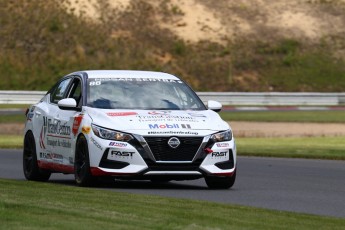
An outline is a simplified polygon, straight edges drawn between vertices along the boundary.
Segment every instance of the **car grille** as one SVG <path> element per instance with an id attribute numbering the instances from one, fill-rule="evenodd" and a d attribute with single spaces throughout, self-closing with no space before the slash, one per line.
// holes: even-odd
<path id="1" fill-rule="evenodd" d="M 198 150 L 202 142 L 203 137 L 177 137 L 180 141 L 180 145 L 176 148 L 171 148 L 168 144 L 168 142 L 171 137 L 144 137 L 150 148 L 157 162 L 158 161 L 192 161 Z"/>

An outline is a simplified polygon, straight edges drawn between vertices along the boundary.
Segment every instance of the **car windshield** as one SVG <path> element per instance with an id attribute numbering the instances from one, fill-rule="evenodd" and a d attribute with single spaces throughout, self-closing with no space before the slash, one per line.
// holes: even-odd
<path id="1" fill-rule="evenodd" d="M 106 79 L 92 78 L 88 80 L 88 90 L 87 105 L 94 108 L 111 109 L 128 109 L 159 110 L 206 110 L 205 106 L 195 93 L 183 82 L 179 80 L 154 79 L 136 78 L 112 78 Z"/>

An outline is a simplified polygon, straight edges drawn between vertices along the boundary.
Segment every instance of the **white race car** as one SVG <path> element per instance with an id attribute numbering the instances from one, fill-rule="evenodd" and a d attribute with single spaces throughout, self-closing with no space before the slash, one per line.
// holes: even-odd
<path id="1" fill-rule="evenodd" d="M 230 188 L 234 184 L 236 176 L 236 147 L 232 132 L 227 122 L 223 121 L 217 113 L 221 110 L 221 104 L 215 101 L 208 101 L 208 110 L 193 90 L 180 79 L 172 75 L 164 73 L 143 71 L 81 71 L 68 74 L 55 84 L 39 102 L 28 109 L 25 130 L 23 158 L 23 168 L 25 176 L 28 180 L 47 181 L 52 173 L 74 174 L 76 183 L 81 186 L 90 186 L 98 177 L 112 177 L 116 179 L 143 179 L 161 182 L 166 182 L 172 180 L 190 180 L 204 177 L 209 188 Z"/>

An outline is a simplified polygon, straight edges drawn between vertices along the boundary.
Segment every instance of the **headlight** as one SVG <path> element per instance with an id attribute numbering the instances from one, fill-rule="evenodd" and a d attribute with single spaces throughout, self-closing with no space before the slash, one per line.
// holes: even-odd
<path id="1" fill-rule="evenodd" d="M 110 140 L 121 141 L 127 142 L 133 139 L 132 135 L 120 132 L 113 130 L 108 129 L 97 126 L 92 124 L 92 129 L 95 135 L 101 138 Z"/>
<path id="2" fill-rule="evenodd" d="M 227 131 L 217 133 L 212 135 L 211 138 L 214 142 L 219 142 L 228 141 L 232 140 L 232 134 L 231 130 L 227 130 Z"/>

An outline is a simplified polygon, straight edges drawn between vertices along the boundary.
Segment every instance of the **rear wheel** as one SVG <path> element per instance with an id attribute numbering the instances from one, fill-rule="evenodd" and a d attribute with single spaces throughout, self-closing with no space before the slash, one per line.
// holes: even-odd
<path id="1" fill-rule="evenodd" d="M 25 177 L 27 180 L 40 181 L 47 181 L 50 177 L 51 173 L 49 171 L 41 169 L 38 166 L 36 151 L 35 141 L 32 132 L 29 131 L 25 136 L 24 140 L 23 161 L 23 170 Z"/>
<path id="2" fill-rule="evenodd" d="M 214 189 L 227 189 L 231 188 L 234 184 L 236 179 L 236 169 L 234 173 L 231 177 L 206 177 L 205 180 L 206 183 L 209 188 Z"/>
<path id="3" fill-rule="evenodd" d="M 76 147 L 75 157 L 74 170 L 76 184 L 79 186 L 91 186 L 95 182 L 95 178 L 91 175 L 90 164 L 89 154 L 87 141 L 86 140 L 84 136 L 80 136 L 80 137 L 77 142 Z"/>

